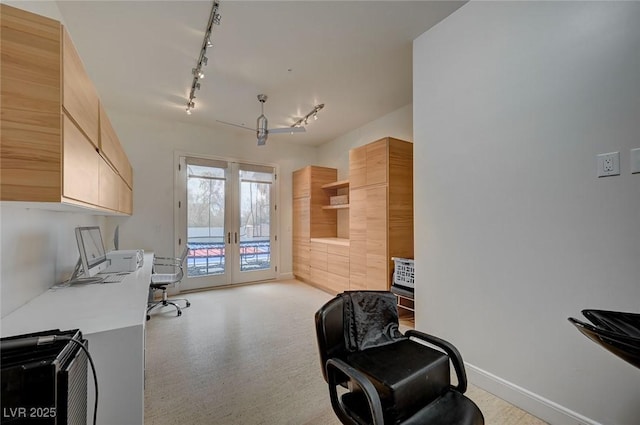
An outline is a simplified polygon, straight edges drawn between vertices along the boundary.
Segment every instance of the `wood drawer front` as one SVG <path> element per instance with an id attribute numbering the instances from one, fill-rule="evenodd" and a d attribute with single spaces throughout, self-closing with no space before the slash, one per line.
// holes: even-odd
<path id="1" fill-rule="evenodd" d="M 302 279 L 310 279 L 310 267 L 308 263 L 306 263 L 296 262 L 294 259 L 294 264 L 293 269 L 294 275 Z"/>
<path id="2" fill-rule="evenodd" d="M 337 255 L 348 257 L 349 255 L 349 246 L 342 245 L 328 244 L 327 245 L 327 250 L 328 254 L 332 254 Z"/>
<path id="3" fill-rule="evenodd" d="M 75 48 L 67 31 L 63 29 L 63 106 L 80 128 L 88 137 L 92 144 L 99 147 L 99 99 L 96 91 L 86 72 L 83 64 Z"/>
<path id="4" fill-rule="evenodd" d="M 327 271 L 327 252 L 316 251 L 312 249 L 311 252 L 310 265 L 313 270 L 313 268 L 321 270 Z"/>
<path id="5" fill-rule="evenodd" d="M 69 198 L 99 206 L 99 170 L 101 158 L 93 146 L 85 136 L 64 113 L 63 122 L 64 151 L 63 156 L 63 196 Z"/>
<path id="6" fill-rule="evenodd" d="M 310 270 L 310 279 L 312 283 L 325 287 L 327 287 L 328 273 L 326 270 L 322 270 L 315 268 L 311 267 Z"/>
<path id="7" fill-rule="evenodd" d="M 300 241 L 294 241 L 293 255 L 305 262 L 309 263 L 311 256 L 310 252 L 309 243 Z"/>
<path id="8" fill-rule="evenodd" d="M 321 242 L 311 241 L 310 243 L 310 247 L 312 251 L 315 251 L 325 253 L 327 252 L 327 246 L 328 244 Z"/>
<path id="9" fill-rule="evenodd" d="M 336 294 L 349 290 L 349 281 L 348 277 L 343 276 L 335 274 L 329 272 L 327 274 L 327 278 L 324 286 L 332 292 Z"/>
<path id="10" fill-rule="evenodd" d="M 349 257 L 333 254 L 327 253 L 327 270 L 331 273 L 348 278 L 349 276 Z"/>
<path id="11" fill-rule="evenodd" d="M 366 283 L 366 278 L 364 277 L 355 277 L 357 278 L 350 277 L 349 282 L 349 290 L 355 291 L 358 290 L 367 290 Z"/>

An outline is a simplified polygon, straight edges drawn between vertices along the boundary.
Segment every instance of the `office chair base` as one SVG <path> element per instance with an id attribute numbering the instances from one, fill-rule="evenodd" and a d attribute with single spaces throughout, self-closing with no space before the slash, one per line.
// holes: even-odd
<path id="1" fill-rule="evenodd" d="M 149 313 L 154 309 L 157 307 L 163 307 L 171 305 L 176 308 L 177 316 L 181 316 L 182 315 L 182 311 L 179 305 L 173 302 L 166 300 L 162 300 L 155 303 L 147 309 L 147 317 L 149 317 Z"/>
<path id="2" fill-rule="evenodd" d="M 166 306 L 171 305 L 175 307 L 177 312 L 177 316 L 182 316 L 182 308 L 186 308 L 190 307 L 191 303 L 187 299 L 183 298 L 176 299 L 172 298 L 168 298 L 166 287 L 155 287 L 151 286 L 152 290 L 162 290 L 162 298 L 158 301 L 153 301 L 148 304 L 146 320 L 150 320 L 150 312 L 155 308 L 159 306 Z M 185 301 L 185 307 L 180 307 L 176 302 L 179 301 Z"/>

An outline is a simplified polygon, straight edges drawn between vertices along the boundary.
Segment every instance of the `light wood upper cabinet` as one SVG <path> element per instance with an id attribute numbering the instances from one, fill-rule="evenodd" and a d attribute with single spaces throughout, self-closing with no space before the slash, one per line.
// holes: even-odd
<path id="1" fill-rule="evenodd" d="M 293 198 L 310 197 L 311 177 L 311 167 L 306 167 L 301 169 L 300 169 L 293 172 Z"/>
<path id="2" fill-rule="evenodd" d="M 133 175 L 132 168 L 107 115 L 100 104 L 100 151 L 103 155 L 114 167 L 118 173 L 131 189 L 133 186 Z"/>
<path id="3" fill-rule="evenodd" d="M 17 201 L 47 202 L 60 201 L 62 179 L 61 172 L 62 150 L 61 144 L 62 124 L 60 112 L 61 92 L 60 82 L 61 74 L 61 36 L 59 22 L 1 4 L 2 28 L 0 32 L 1 63 L 0 82 L 2 110 L 0 122 L 0 192 L 2 200 Z"/>
<path id="4" fill-rule="evenodd" d="M 366 166 L 367 150 L 366 145 L 357 148 L 351 149 L 349 153 L 349 176 L 350 188 L 356 188 L 364 186 L 367 184 L 367 173 Z"/>
<path id="5" fill-rule="evenodd" d="M 107 162 L 100 158 L 99 167 L 99 201 L 98 205 L 114 210 L 119 210 L 121 183 L 121 178 L 111 167 Z"/>
<path id="6" fill-rule="evenodd" d="M 63 188 L 62 196 L 77 201 L 86 202 L 95 205 L 100 205 L 100 171 L 101 159 L 95 148 L 91 143 L 89 143 L 85 136 L 65 114 L 63 117 L 64 125 Z"/>
<path id="7" fill-rule="evenodd" d="M 369 185 L 378 184 L 386 184 L 388 176 L 388 169 L 387 164 L 389 152 L 389 140 L 398 140 L 390 138 L 385 138 L 351 150 L 349 156 L 349 170 L 350 174 L 349 179 L 351 188 L 357 188 Z"/>
<path id="8" fill-rule="evenodd" d="M 86 72 L 83 64 L 75 48 L 67 31 L 63 26 L 62 31 L 63 48 L 62 46 L 63 66 L 63 96 L 62 103 L 65 110 L 87 136 L 89 140 L 94 146 L 98 147 L 99 139 L 99 99 L 95 88 L 88 76 Z"/>
<path id="9" fill-rule="evenodd" d="M 2 99 L 2 114 L 0 120 L 0 199 L 4 201 L 36 202 L 49 209 L 62 204 L 78 205 L 103 212 L 121 212 L 131 215 L 132 183 L 132 170 L 118 142 L 110 154 L 102 153 L 112 166 L 106 163 L 99 150 L 101 145 L 98 95 L 67 33 L 59 22 L 0 3 L 2 17 L 0 79 Z M 108 138 L 117 140 L 113 131 Z"/>

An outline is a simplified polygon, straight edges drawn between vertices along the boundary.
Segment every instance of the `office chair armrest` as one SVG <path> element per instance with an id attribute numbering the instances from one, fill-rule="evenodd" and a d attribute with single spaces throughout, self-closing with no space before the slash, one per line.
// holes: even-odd
<path id="1" fill-rule="evenodd" d="M 180 258 L 166 257 L 154 257 L 154 264 L 158 264 L 161 263 L 164 265 L 176 264 L 180 264 L 182 262 Z"/>
<path id="2" fill-rule="evenodd" d="M 371 425 L 384 425 L 384 420 L 381 402 L 378 394 L 373 384 L 366 376 L 343 361 L 336 358 L 332 358 L 327 361 L 326 366 L 331 402 L 335 412 L 343 421 L 357 425 L 357 424 L 346 411 L 337 394 L 337 386 L 339 385 L 334 377 L 334 369 L 345 375 L 354 381 L 360 388 L 366 396 L 370 409 L 371 416 L 373 421 Z"/>
<path id="3" fill-rule="evenodd" d="M 405 332 L 405 336 L 417 338 L 442 349 L 447 353 L 455 369 L 458 382 L 458 386 L 451 386 L 456 390 L 462 394 L 466 392 L 467 386 L 467 379 L 463 361 L 461 356 L 457 348 L 447 341 L 431 335 L 412 329 Z"/>

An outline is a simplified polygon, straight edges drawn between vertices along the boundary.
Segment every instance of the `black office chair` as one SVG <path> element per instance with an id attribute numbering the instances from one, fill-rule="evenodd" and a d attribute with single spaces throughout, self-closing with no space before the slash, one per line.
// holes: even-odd
<path id="1" fill-rule="evenodd" d="M 181 316 L 182 312 L 181 307 L 175 302 L 180 301 L 185 302 L 185 309 L 191 305 L 187 299 L 183 298 L 176 298 L 168 299 L 167 286 L 180 283 L 184 276 L 184 263 L 188 253 L 188 248 L 186 245 L 180 257 L 154 257 L 153 269 L 151 277 L 150 290 L 146 319 L 150 320 L 150 313 L 154 308 L 171 305 L 175 307 L 177 312 L 177 316 Z M 160 300 L 154 301 L 153 293 L 157 290 L 162 290 L 162 296 Z M 172 271 L 169 273 L 157 273 L 158 269 L 168 268 Z"/>
<path id="2" fill-rule="evenodd" d="M 590 339 L 612 353 L 636 367 L 640 368 L 640 314 L 621 312 L 602 310 L 582 310 L 583 315 L 594 324 L 585 323 L 573 318 L 567 319 L 575 325 L 578 330 Z"/>
<path id="3" fill-rule="evenodd" d="M 466 392 L 467 380 L 463 362 L 458 350 L 451 344 L 439 338 L 414 330 L 409 330 L 403 335 L 399 330 L 396 298 L 392 293 L 383 291 L 351 291 L 338 295 L 319 309 L 315 316 L 317 336 L 323 375 L 329 386 L 331 403 L 334 411 L 343 424 L 356 425 L 378 425 L 387 424 L 420 425 L 433 424 L 484 425 L 484 418 L 478 407 L 462 393 Z M 449 362 L 453 363 L 458 382 L 456 386 L 451 385 Z M 415 339 L 428 343 L 430 347 L 415 341 Z"/>

